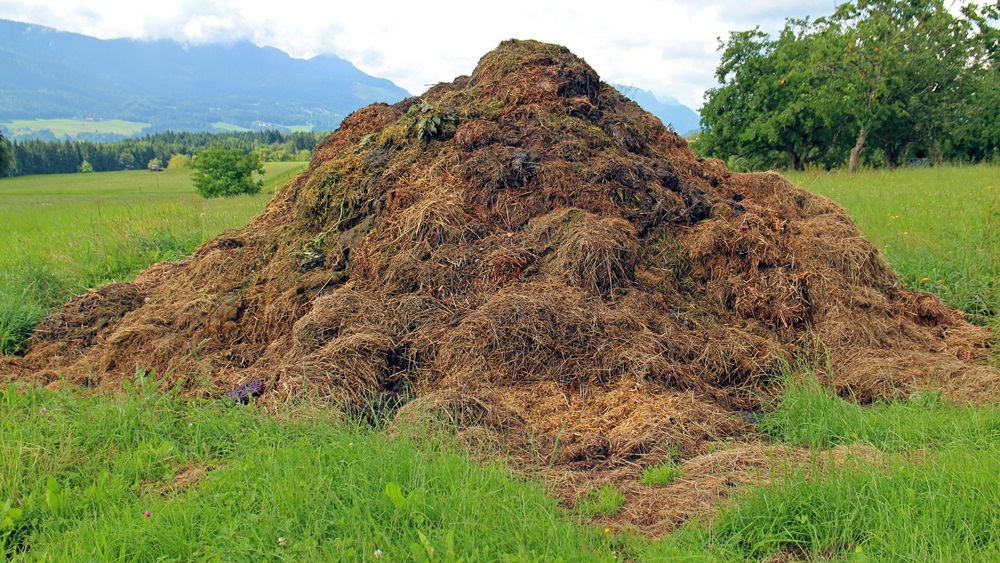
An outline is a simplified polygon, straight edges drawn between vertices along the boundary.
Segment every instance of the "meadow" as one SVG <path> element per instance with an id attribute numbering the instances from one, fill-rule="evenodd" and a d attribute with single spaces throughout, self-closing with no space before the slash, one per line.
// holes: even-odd
<path id="1" fill-rule="evenodd" d="M 852 176 L 838 172 L 817 172 L 789 174 L 791 182 L 812 192 L 827 196 L 841 204 L 868 240 L 877 246 L 908 288 L 935 293 L 951 306 L 969 313 L 979 323 L 994 322 L 1000 313 L 1000 174 L 1000 166 L 968 166 L 866 171 Z"/>
<path id="2" fill-rule="evenodd" d="M 160 172 L 138 171 L 14 177 L 0 180 L 0 286 L 0 351 L 10 353 L 22 350 L 24 339 L 40 318 L 70 296 L 111 281 L 126 281 L 153 262 L 185 258 L 201 243 L 225 229 L 240 227 L 263 209 L 275 189 L 306 167 L 302 162 L 268 163 L 261 195 L 207 200 L 196 195 L 190 182 L 190 170 L 170 169 Z"/>
<path id="3" fill-rule="evenodd" d="M 0 386 L 0 551 L 13 560 L 185 560 L 644 561 L 847 560 L 851 561 L 1000 560 L 1000 409 L 995 405 L 954 405 L 931 392 L 863 408 L 836 396 L 803 367 L 787 369 L 785 394 L 757 423 L 768 440 L 808 453 L 806 465 L 776 460 L 770 484 L 737 489 L 713 518 L 693 521 L 663 538 L 645 538 L 613 524 L 620 502 L 563 506 L 540 483 L 524 480 L 498 459 L 486 460 L 461 449 L 446 429 L 412 431 L 357 422 L 318 403 L 281 404 L 276 412 L 160 391 L 155 375 L 142 373 L 120 394 L 41 389 L 14 382 Z M 0 313 L 31 299 L 44 311 L 90 284 L 129 277 L 151 261 L 182 257 L 202 240 L 245 221 L 265 206 L 268 194 L 207 201 L 194 197 L 184 171 L 65 176 L 0 179 L 0 290 L 12 293 Z M 929 290 L 970 313 L 976 322 L 997 325 L 998 244 L 1000 167 L 969 167 L 865 172 L 851 177 L 833 172 L 793 175 L 794 183 L 839 201 L 910 287 Z M 684 478 L 684 463 L 648 472 L 648 487 Z M 268 175 L 296 172 L 269 168 Z M 610 488 L 605 497 L 620 499 Z"/>
<path id="4" fill-rule="evenodd" d="M 83 134 L 113 134 L 128 137 L 139 134 L 143 129 L 150 127 L 149 123 L 136 122 L 117 119 L 101 120 L 63 119 L 34 119 L 32 120 L 16 120 L 0 123 L 10 132 L 12 137 L 44 131 L 49 131 L 58 138 L 67 137 L 74 139 Z"/>

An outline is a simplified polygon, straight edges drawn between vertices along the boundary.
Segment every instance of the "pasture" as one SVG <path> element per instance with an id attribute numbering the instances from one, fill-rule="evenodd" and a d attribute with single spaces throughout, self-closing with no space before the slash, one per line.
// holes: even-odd
<path id="1" fill-rule="evenodd" d="M 965 311 L 981 323 L 996 321 L 1000 307 L 1000 167 L 985 166 L 918 168 L 867 171 L 853 176 L 838 172 L 788 174 L 792 182 L 812 192 L 827 196 L 841 204 L 869 241 L 876 245 L 909 289 L 928 291 L 937 294 L 952 307 Z"/>
<path id="2" fill-rule="evenodd" d="M 16 120 L 1 123 L 14 137 L 47 130 L 58 138 L 67 137 L 73 140 L 82 134 L 114 134 L 129 137 L 136 135 L 152 124 L 117 119 L 101 120 L 93 120 L 67 119 L 50 119 Z"/>
<path id="3" fill-rule="evenodd" d="M 616 523 L 620 502 L 562 505 L 539 483 L 514 472 L 500 455 L 461 446 L 448 428 L 394 427 L 386 420 L 363 423 L 309 401 L 283 405 L 275 412 L 157 391 L 156 374 L 138 373 L 122 394 L 42 389 L 15 382 L 0 387 L 0 551 L 15 560 L 310 560 L 469 561 L 846 560 L 850 561 L 993 560 L 1000 558 L 1000 411 L 996 405 L 956 405 L 931 392 L 899 402 L 860 406 L 835 396 L 804 366 L 787 368 L 785 395 L 756 422 L 771 456 L 760 470 L 758 486 L 737 485 L 714 517 L 694 520 L 660 538 L 642 537 Z M 33 320 L 75 292 L 107 281 L 128 279 L 151 262 L 181 257 L 225 228 L 239 227 L 264 207 L 269 194 L 206 201 L 194 196 L 185 170 L 3 179 L 0 187 L 0 319 L 25 319 L 6 335 L 8 350 L 17 350 Z M 1000 232 L 1000 168 L 983 166 L 843 174 L 815 173 L 790 176 L 796 184 L 839 201 L 910 288 L 930 290 L 980 323 L 997 326 Z M 297 172 L 302 163 L 271 163 L 265 190 Z M 694 468 L 679 458 L 669 477 L 643 486 L 681 483 Z M 612 487 L 587 497 L 621 498 Z"/>
<path id="4" fill-rule="evenodd" d="M 306 167 L 304 162 L 267 163 L 263 193 L 253 196 L 206 200 L 196 195 L 190 181 L 190 170 L 172 169 L 157 173 L 138 171 L 14 177 L 0 180 L 0 275 L 0 349 L 9 352 L 19 350 L 31 326 L 69 296 L 111 281 L 126 281 L 148 265 L 157 261 L 181 259 L 191 253 L 196 246 L 225 229 L 240 227 L 263 209 L 275 189 Z"/>

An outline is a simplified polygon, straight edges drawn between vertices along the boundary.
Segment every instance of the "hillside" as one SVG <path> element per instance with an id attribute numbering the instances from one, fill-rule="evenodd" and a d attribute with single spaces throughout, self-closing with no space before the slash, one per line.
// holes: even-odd
<path id="1" fill-rule="evenodd" d="M 316 129 L 334 129 L 347 114 L 372 102 L 396 102 L 410 95 L 387 80 L 368 76 L 349 62 L 329 54 L 306 60 L 296 59 L 279 50 L 242 41 L 230 44 L 188 45 L 172 41 L 104 40 L 29 24 L 0 20 L 0 120 L 60 118 L 122 120 L 151 123 L 147 132 L 170 130 L 202 131 L 214 129 L 212 124 L 222 122 L 248 128 L 264 125 L 311 125 Z"/>

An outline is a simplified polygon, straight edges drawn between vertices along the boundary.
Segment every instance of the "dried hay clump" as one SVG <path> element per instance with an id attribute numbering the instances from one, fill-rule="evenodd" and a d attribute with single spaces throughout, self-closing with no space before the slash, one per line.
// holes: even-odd
<path id="1" fill-rule="evenodd" d="M 931 387 L 968 400 L 995 395 L 999 372 L 981 364 L 988 336 L 929 294 L 904 291 L 876 248 L 866 242 L 839 206 L 791 185 L 778 174 L 733 174 L 719 161 L 696 158 L 684 140 L 601 80 L 586 63 L 559 46 L 511 40 L 484 56 L 471 76 L 433 87 L 420 98 L 359 109 L 315 149 L 308 171 L 286 184 L 251 224 L 207 243 L 187 262 L 155 266 L 130 284 L 114 284 L 73 300 L 39 326 L 25 357 L 15 362 L 24 375 L 52 382 L 58 373 L 79 382 L 115 388 L 138 368 L 152 370 L 172 384 L 183 378 L 193 391 L 219 395 L 248 380 L 263 380 L 270 397 L 318 393 L 345 408 L 417 399 L 403 411 L 434 413 L 469 430 L 479 427 L 527 463 L 601 476 L 674 451 L 690 457 L 705 453 L 705 444 L 754 434 L 739 412 L 759 410 L 775 390 L 780 359 L 819 353 L 831 359 L 825 377 L 844 395 L 872 401 Z"/>

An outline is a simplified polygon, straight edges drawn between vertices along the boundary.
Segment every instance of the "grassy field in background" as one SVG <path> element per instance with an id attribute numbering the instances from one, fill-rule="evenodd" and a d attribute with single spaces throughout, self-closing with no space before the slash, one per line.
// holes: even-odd
<path id="1" fill-rule="evenodd" d="M 785 393 L 757 424 L 770 441 L 805 452 L 806 465 L 775 459 L 773 479 L 767 485 L 737 488 L 712 521 L 694 521 L 664 538 L 647 538 L 589 522 L 594 506 L 564 507 L 546 493 L 543 484 L 524 482 L 498 461 L 472 461 L 445 430 L 387 432 L 353 422 L 317 404 L 286 404 L 277 415 L 220 401 L 187 399 L 172 392 L 158 393 L 154 375 L 138 373 L 124 394 L 42 390 L 18 383 L 0 387 L 0 551 L 14 560 L 184 560 L 593 561 L 987 561 L 1000 560 L 1000 406 L 951 405 L 933 392 L 864 407 L 840 399 L 806 370 L 789 368 Z M 195 198 L 181 171 L 162 173 L 113 173 L 106 181 L 84 186 L 99 175 L 51 185 L 42 177 L 0 180 L 0 223 L 21 225 L 18 237 L 0 230 L 0 266 L 20 295 L 48 295 L 45 285 L 66 293 L 79 283 L 66 253 L 77 252 L 99 272 L 131 260 L 124 273 L 165 255 L 174 256 L 221 229 L 239 225 L 262 208 L 268 196 L 206 201 Z M 840 202 L 909 287 L 930 290 L 984 322 L 997 322 L 999 167 L 971 167 L 860 173 L 852 177 L 836 173 L 791 175 L 792 182 Z M 621 493 L 609 485 L 606 497 L 619 499 Z M 143 183 L 158 175 L 160 188 Z"/>
<path id="2" fill-rule="evenodd" d="M 15 120 L 7 122 L 0 122 L 11 133 L 11 137 L 47 130 L 52 132 L 56 137 L 68 136 L 74 138 L 83 133 L 108 134 L 117 134 L 125 136 L 132 136 L 151 126 L 149 123 L 133 122 L 116 119 L 102 120 L 56 119 L 36 119 L 32 120 Z"/>
<path id="3" fill-rule="evenodd" d="M 939 295 L 950 305 L 970 313 L 979 322 L 995 321 L 1000 311 L 1000 166 L 969 166 L 867 171 L 851 176 L 841 172 L 788 173 L 789 180 L 806 190 L 828 196 L 842 205 L 867 239 L 879 248 L 908 288 L 929 291 Z"/>
<path id="4" fill-rule="evenodd" d="M 188 170 L 170 169 L 162 172 L 132 171 L 81 174 L 28 176 L 0 179 L 0 300 L 0 349 L 9 353 L 21 349 L 26 336 L 39 319 L 70 296 L 111 281 L 127 280 L 155 261 L 180 259 L 190 254 L 196 246 L 225 229 L 240 227 L 263 209 L 274 190 L 306 167 L 304 162 L 267 163 L 263 194 L 206 200 L 195 194 Z"/>

